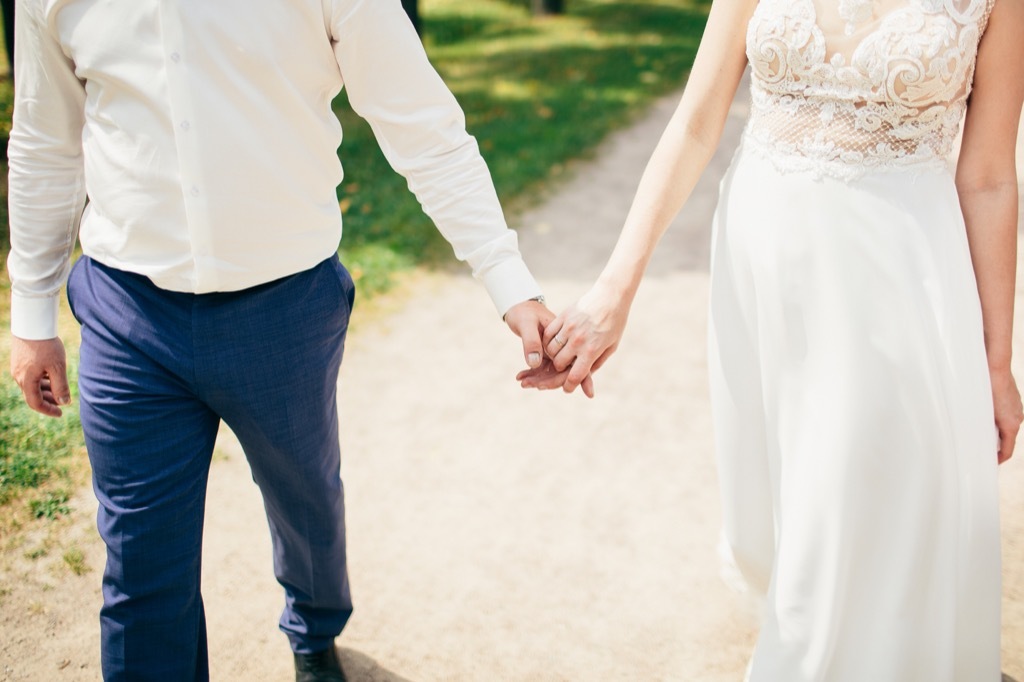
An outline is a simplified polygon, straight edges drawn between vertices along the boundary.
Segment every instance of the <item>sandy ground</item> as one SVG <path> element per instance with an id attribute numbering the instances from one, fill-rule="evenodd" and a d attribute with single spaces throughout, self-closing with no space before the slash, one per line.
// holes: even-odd
<path id="1" fill-rule="evenodd" d="M 706 392 L 705 350 L 708 226 L 717 193 L 717 179 L 728 162 L 746 110 L 739 100 L 712 169 L 667 237 L 638 296 L 625 342 L 615 359 L 598 375 L 598 399 L 522 392 L 511 379 L 522 364 L 518 343 L 497 320 L 481 288 L 464 275 L 424 275 L 393 312 L 358 325 L 350 340 L 340 382 L 351 573 L 357 610 L 338 645 L 352 682 L 507 681 L 739 681 L 756 633 L 737 599 L 719 582 L 714 549 L 720 515 Z M 104 553 L 91 525 L 96 503 L 85 489 L 72 502 L 76 513 L 58 525 L 59 537 L 31 536 L 1 557 L 0 680 L 98 680 L 99 579 Z M 275 623 L 283 599 L 271 572 L 269 542 L 259 497 L 237 443 L 225 432 L 211 472 L 204 576 L 214 680 L 289 680 L 292 675 L 290 653 Z M 644 164 L 674 106 L 675 96 L 658 103 L 645 118 L 615 136 L 551 198 L 517 219 L 524 252 L 557 309 L 573 301 L 596 275 L 613 242 Z M 1024 681 L 1024 460 L 1002 470 L 1005 562 L 1004 671 Z M 88 573 L 70 574 L 60 556 L 69 546 L 83 550 Z M 1017 359 L 1024 358 L 1024 330 L 1018 331 Z M 48 547 L 48 555 L 30 560 L 26 555 Z"/>

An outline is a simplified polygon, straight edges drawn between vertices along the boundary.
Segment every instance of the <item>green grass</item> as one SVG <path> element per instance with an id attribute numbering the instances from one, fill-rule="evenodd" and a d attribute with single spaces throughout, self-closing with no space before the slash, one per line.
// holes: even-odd
<path id="1" fill-rule="evenodd" d="M 90 570 L 85 561 L 84 553 L 78 547 L 72 547 L 64 552 L 62 557 L 65 564 L 73 574 L 80 576 L 86 574 Z"/>
<path id="2" fill-rule="evenodd" d="M 514 209 L 543 191 L 560 174 L 569 160 L 587 155 L 612 130 L 620 126 L 655 97 L 679 86 L 693 61 L 709 5 L 683 1 L 657 0 L 571 0 L 566 16 L 538 19 L 530 15 L 525 4 L 494 0 L 423 0 L 425 44 L 432 61 L 464 107 L 469 131 L 477 138 L 504 206 Z M 344 93 L 335 104 L 346 135 L 340 153 L 347 175 L 338 193 L 344 210 L 345 231 L 341 252 L 365 294 L 387 286 L 392 268 L 424 263 L 432 265 L 450 262 L 450 251 L 405 186 L 405 181 L 388 167 L 367 125 L 349 109 Z M 378 258 L 382 246 L 392 254 L 387 260 Z"/>
<path id="3" fill-rule="evenodd" d="M 52 520 L 66 515 L 70 513 L 71 509 L 67 504 L 69 496 L 66 490 L 58 490 L 57 491 L 47 492 L 43 497 L 29 501 L 29 507 L 32 513 L 35 518 L 45 518 Z"/>
<path id="4" fill-rule="evenodd" d="M 24 491 L 37 488 L 50 481 L 64 481 L 67 475 L 67 459 L 81 447 L 81 435 L 77 415 L 73 409 L 64 409 L 65 415 L 60 419 L 50 419 L 34 413 L 24 406 L 20 391 L 13 381 L 7 380 L 0 384 L 0 505 L 16 498 Z M 60 493 L 47 492 L 43 496 L 30 499 L 29 503 L 33 516 L 53 517 L 67 500 L 66 493 L 63 500 L 57 501 Z"/>
<path id="5" fill-rule="evenodd" d="M 552 188 L 570 160 L 587 156 L 608 133 L 625 123 L 652 99 L 680 85 L 693 59 L 710 5 L 696 0 L 569 0 L 567 15 L 540 19 L 530 16 L 526 0 L 422 0 L 425 42 L 430 57 L 466 111 L 468 130 L 477 137 L 504 206 L 514 210 Z M 451 262 L 450 250 L 407 189 L 405 181 L 388 167 L 367 125 L 350 110 L 344 92 L 334 104 L 346 135 L 340 152 L 347 176 L 337 195 L 346 227 L 341 253 L 360 289 L 360 298 L 388 289 L 395 274 L 422 265 L 437 267 Z M 46 419 L 27 410 L 16 387 L 7 376 L 0 383 L 0 505 L 23 504 L 22 513 L 47 519 L 62 514 L 66 504 L 60 491 L 75 483 L 75 455 L 84 449 L 75 410 L 60 420 Z M 6 165 L 0 170 L 0 371 L 9 363 L 9 284 L 5 273 L 9 248 L 6 193 Z M 12 92 L 10 81 L 0 80 L 0 144 L 5 143 L 10 124 Z M 72 339 L 76 332 L 65 307 L 61 334 Z M 74 364 L 78 349 L 69 342 L 69 363 Z"/>

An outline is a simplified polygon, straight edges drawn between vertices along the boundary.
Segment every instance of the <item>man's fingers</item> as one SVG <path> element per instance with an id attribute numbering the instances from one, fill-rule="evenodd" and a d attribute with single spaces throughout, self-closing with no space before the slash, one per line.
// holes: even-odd
<path id="1" fill-rule="evenodd" d="M 20 385 L 26 403 L 32 410 L 40 411 L 43 402 L 42 391 L 39 384 L 38 379 L 26 378 L 25 382 Z"/>
<path id="2" fill-rule="evenodd" d="M 48 394 L 53 395 L 48 391 L 43 392 L 40 379 L 30 382 L 26 381 L 22 388 L 26 403 L 31 409 L 47 416 L 56 417 L 61 416 L 62 412 L 56 405 L 54 400 L 47 400 L 46 395 Z"/>
<path id="3" fill-rule="evenodd" d="M 69 405 L 71 402 L 71 395 L 66 366 L 62 364 L 48 368 L 47 374 L 50 390 L 55 398 L 58 405 Z"/>
<path id="4" fill-rule="evenodd" d="M 518 373 L 516 377 L 523 389 L 553 390 L 564 387 L 569 376 L 571 369 L 559 372 L 548 359 L 541 368 L 525 370 Z M 582 380 L 579 385 L 585 395 L 589 398 L 593 398 L 595 394 L 592 375 L 588 374 Z"/>
<path id="5" fill-rule="evenodd" d="M 514 333 L 519 336 L 523 344 L 524 359 L 529 367 L 534 368 L 539 367 L 544 359 L 544 348 L 542 340 L 543 329 L 553 320 L 554 314 L 540 302 L 535 300 L 530 300 L 517 304 L 507 311 L 505 315 L 505 321 Z"/>
<path id="6" fill-rule="evenodd" d="M 529 368 L 521 371 L 516 375 L 516 379 L 521 382 L 526 382 L 534 380 L 545 379 L 559 373 L 549 358 L 544 358 L 539 366 L 534 368 Z"/>
<path id="7" fill-rule="evenodd" d="M 34 410 L 48 416 L 56 417 L 61 415 L 61 410 L 56 406 L 69 404 L 71 399 L 67 376 L 65 349 L 60 339 L 28 340 L 12 337 L 11 342 L 11 372 L 22 391 L 27 405 Z"/>
<path id="8" fill-rule="evenodd" d="M 45 402 L 54 405 L 58 404 L 57 398 L 52 389 L 50 379 L 44 376 L 39 383 L 41 394 Z"/>
<path id="9" fill-rule="evenodd" d="M 527 369 L 520 371 L 516 376 L 516 380 L 521 382 L 530 382 L 536 380 L 545 379 L 560 373 L 553 367 L 550 360 L 545 360 L 540 367 Z"/>
<path id="10" fill-rule="evenodd" d="M 543 360 L 543 350 L 541 338 L 540 327 L 528 325 L 520 330 L 523 347 L 524 355 L 527 365 L 531 368 L 536 368 L 540 366 Z"/>
<path id="11" fill-rule="evenodd" d="M 563 386 L 569 372 L 565 372 L 545 373 L 529 377 L 520 382 L 523 388 L 533 388 L 541 390 L 551 390 L 559 388 Z"/>

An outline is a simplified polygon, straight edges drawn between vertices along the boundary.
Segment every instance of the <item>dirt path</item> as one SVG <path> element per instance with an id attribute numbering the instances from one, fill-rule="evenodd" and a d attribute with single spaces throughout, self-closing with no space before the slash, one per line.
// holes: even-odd
<path id="1" fill-rule="evenodd" d="M 422 278 L 397 311 L 359 327 L 351 337 L 340 381 L 351 571 L 357 610 L 339 645 L 352 682 L 737 681 L 755 636 L 738 602 L 718 579 L 714 550 L 719 514 L 706 390 L 705 347 L 707 228 L 717 192 L 717 177 L 727 164 L 745 112 L 739 101 L 712 171 L 664 242 L 636 303 L 626 341 L 616 358 L 599 376 L 597 400 L 522 392 L 511 379 L 521 364 L 517 343 L 496 319 L 482 290 L 465 276 L 433 275 Z M 270 571 L 270 548 L 259 498 L 236 442 L 226 433 L 210 477 L 204 577 L 214 680 L 289 680 L 292 674 L 287 644 L 275 625 L 282 597 Z M 0 619 L 0 680 L 97 680 L 97 612 L 103 551 L 90 526 L 95 503 L 87 490 L 74 499 L 75 517 L 49 545 L 82 548 L 90 573 L 70 576 L 55 549 L 42 559 L 23 558 L 48 540 L 32 538 L 0 568 L 5 590 Z M 586 288 L 609 252 L 647 157 L 675 104 L 671 97 L 614 138 L 551 199 L 519 218 L 523 249 L 556 308 L 569 303 Z M 1024 681 L 1024 460 L 1003 470 L 1006 572 L 1005 672 Z M 1024 328 L 1018 332 L 1018 359 L 1024 357 Z"/>

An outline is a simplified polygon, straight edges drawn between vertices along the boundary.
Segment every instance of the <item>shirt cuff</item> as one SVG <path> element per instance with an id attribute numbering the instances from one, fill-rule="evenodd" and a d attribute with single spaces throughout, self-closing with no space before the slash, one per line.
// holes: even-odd
<path id="1" fill-rule="evenodd" d="M 48 297 L 27 297 L 12 293 L 11 306 L 11 332 L 13 336 L 25 340 L 44 340 L 57 338 L 59 302 L 59 294 Z"/>
<path id="2" fill-rule="evenodd" d="M 480 277 L 500 316 L 504 316 L 512 306 L 543 294 L 539 286 L 521 258 L 510 258 L 505 260 L 484 272 Z"/>

